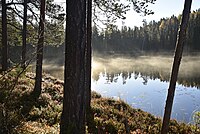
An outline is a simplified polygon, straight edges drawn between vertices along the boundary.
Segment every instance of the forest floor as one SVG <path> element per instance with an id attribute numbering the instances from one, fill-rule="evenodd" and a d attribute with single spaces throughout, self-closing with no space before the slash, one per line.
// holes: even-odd
<path id="1" fill-rule="evenodd" d="M 63 90 L 63 81 L 60 80 L 47 74 L 43 74 L 42 85 L 42 92 L 37 100 L 33 100 L 31 94 L 33 90 L 34 86 L 34 80 L 35 74 L 28 72 L 20 73 L 21 69 L 15 69 L 7 73 L 0 76 L 0 133 L 6 133 L 29 134 L 59 134 L 59 126 L 60 118 L 62 110 Z M 101 134 L 108 133 L 113 134 L 117 133 L 148 134 L 156 134 L 160 132 L 161 128 L 161 119 L 139 109 L 132 108 L 122 100 L 115 100 L 111 98 L 107 98 L 101 97 L 101 95 L 95 92 L 92 92 L 92 98 L 91 102 L 92 108 L 92 117 L 87 127 L 87 133 Z M 171 120 L 170 124 L 169 133 L 176 134 L 200 134 L 200 128 L 195 125 L 180 123 L 175 120 Z"/>

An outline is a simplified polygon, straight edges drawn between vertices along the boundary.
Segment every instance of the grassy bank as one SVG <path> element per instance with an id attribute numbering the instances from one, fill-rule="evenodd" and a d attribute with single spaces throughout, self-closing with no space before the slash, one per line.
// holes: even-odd
<path id="1" fill-rule="evenodd" d="M 37 133 L 41 134 L 52 133 L 59 134 L 59 125 L 62 108 L 63 82 L 49 75 L 43 74 L 42 93 L 38 99 L 34 100 L 31 94 L 33 90 L 34 84 L 34 79 L 35 75 L 32 73 L 24 72 L 18 77 L 17 77 L 20 71 L 16 69 L 4 75 L 0 75 L 0 133 L 9 133 L 28 134 Z M 121 100 L 115 100 L 111 98 L 103 98 L 100 94 L 93 92 L 91 104 L 92 104 L 92 114 L 94 118 L 91 118 L 89 127 L 87 125 L 87 133 L 98 133 L 100 134 L 109 133 L 113 134 L 118 133 L 124 133 L 143 134 L 147 133 L 154 134 L 159 133 L 161 128 L 161 119 L 157 118 L 150 114 L 139 109 L 132 108 L 127 104 Z M 190 125 L 178 122 L 174 120 L 170 122 L 170 133 L 190 134 L 196 134 L 200 133 L 200 129 L 194 125 Z"/>

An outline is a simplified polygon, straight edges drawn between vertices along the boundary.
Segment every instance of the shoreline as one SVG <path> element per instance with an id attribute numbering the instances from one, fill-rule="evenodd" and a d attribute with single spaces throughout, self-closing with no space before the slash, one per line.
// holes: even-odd
<path id="1" fill-rule="evenodd" d="M 7 126 L 3 126 L 9 128 L 10 132 L 22 134 L 23 133 L 59 133 L 59 125 L 62 108 L 63 85 L 63 81 L 60 80 L 50 75 L 46 74 L 43 75 L 42 92 L 40 96 L 36 102 L 32 101 L 30 97 L 30 94 L 33 89 L 34 85 L 34 74 L 26 72 L 18 80 L 17 84 L 13 90 L 10 95 L 6 94 L 11 88 L 1 88 L 1 93 L 5 96 L 1 96 L 0 103 L 0 111 L 5 110 L 7 111 L 8 118 L 0 117 L 1 122 L 7 121 Z M 128 132 L 138 134 L 159 133 L 161 128 L 161 119 L 156 117 L 149 113 L 141 110 L 133 108 L 122 100 L 115 100 L 111 98 L 106 98 L 95 92 L 92 92 L 92 99 L 91 103 L 92 107 L 92 116 L 95 118 L 91 118 L 89 126 L 86 126 L 88 133 L 124 133 Z M 170 124 L 170 133 L 200 133 L 200 128 L 194 125 L 182 123 L 177 122 L 176 120 L 172 120 Z M 2 79 L 0 81 L 5 81 L 9 82 L 7 86 L 12 86 L 15 75 L 13 74 L 17 72 L 11 72 Z M 1 86 L 3 86 L 3 82 L 0 82 Z M 0 123 L 0 127 L 2 127 L 2 123 Z"/>

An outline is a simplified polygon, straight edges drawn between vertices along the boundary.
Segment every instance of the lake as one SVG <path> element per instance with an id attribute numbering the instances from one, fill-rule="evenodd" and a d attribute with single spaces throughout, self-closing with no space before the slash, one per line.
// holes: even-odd
<path id="1" fill-rule="evenodd" d="M 163 116 L 165 104 L 169 82 L 171 67 L 173 59 L 173 56 L 150 56 L 128 57 L 117 57 L 113 56 L 105 57 L 97 56 L 99 57 L 93 57 L 92 72 L 92 77 L 91 86 L 92 90 L 96 91 L 105 97 L 111 97 L 117 99 L 122 99 L 133 107 L 138 108 L 151 113 L 159 117 Z M 200 88 L 200 56 L 184 56 L 181 65 L 178 79 L 177 83 L 175 96 L 173 105 L 172 118 L 188 123 L 192 123 L 192 116 L 196 110 L 200 110 Z M 45 65 L 44 70 L 59 78 L 63 79 L 63 67 L 58 66 L 54 65 Z"/>

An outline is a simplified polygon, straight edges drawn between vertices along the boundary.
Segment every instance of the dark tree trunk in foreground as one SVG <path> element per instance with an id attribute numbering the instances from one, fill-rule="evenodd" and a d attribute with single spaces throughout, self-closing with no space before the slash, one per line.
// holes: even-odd
<path id="1" fill-rule="evenodd" d="M 2 55 L 2 71 L 6 71 L 8 67 L 8 51 L 7 36 L 7 15 L 6 11 L 7 9 L 6 4 L 6 0 L 2 0 L 1 2 L 2 6 L 2 50 L 1 48 L 2 52 L 1 51 Z"/>
<path id="2" fill-rule="evenodd" d="M 92 0 L 87 0 L 87 39 L 86 56 L 86 77 L 85 75 L 86 81 L 86 119 L 89 124 L 88 120 L 89 122 L 91 115 L 90 117 L 91 111 L 91 104 L 90 106 L 91 98 L 91 60 L 92 54 L 91 56 L 92 52 L 91 44 L 92 28 L 92 23 L 91 25 L 92 19 Z"/>
<path id="3" fill-rule="evenodd" d="M 85 112 L 85 61 L 86 39 L 86 0 L 68 0 L 66 4 L 67 4 L 67 10 L 66 8 L 67 13 L 66 26 L 66 39 L 65 58 L 64 81 L 64 92 L 63 109 L 61 118 L 60 131 L 61 134 L 84 134 L 85 132 L 85 117 L 86 119 Z"/>
<path id="4" fill-rule="evenodd" d="M 179 68 L 181 61 L 183 49 L 184 44 L 186 37 L 186 32 L 188 24 L 190 11 L 191 7 L 192 0 L 185 0 L 184 9 L 182 15 L 181 25 L 180 26 L 177 39 L 175 52 L 174 61 L 173 63 L 171 76 L 170 83 L 168 91 L 168 94 L 166 102 L 165 111 L 164 115 L 162 128 L 161 133 L 163 134 L 167 134 L 168 131 L 170 118 L 172 109 L 173 101 L 174 96 L 175 92 L 176 83 L 178 75 Z"/>
<path id="5" fill-rule="evenodd" d="M 27 0 L 24 0 L 24 12 L 23 25 L 22 40 L 23 41 L 22 48 L 22 61 L 21 65 L 24 70 L 26 66 L 26 40 L 27 26 Z"/>
<path id="6" fill-rule="evenodd" d="M 36 75 L 35 80 L 34 95 L 39 96 L 41 94 L 41 90 L 42 76 L 42 68 L 43 52 L 44 36 L 44 31 L 45 15 L 45 0 L 41 0 L 40 15 L 39 29 L 38 34 L 38 38 L 39 38 L 37 47 L 37 51 L 36 66 Z"/>

